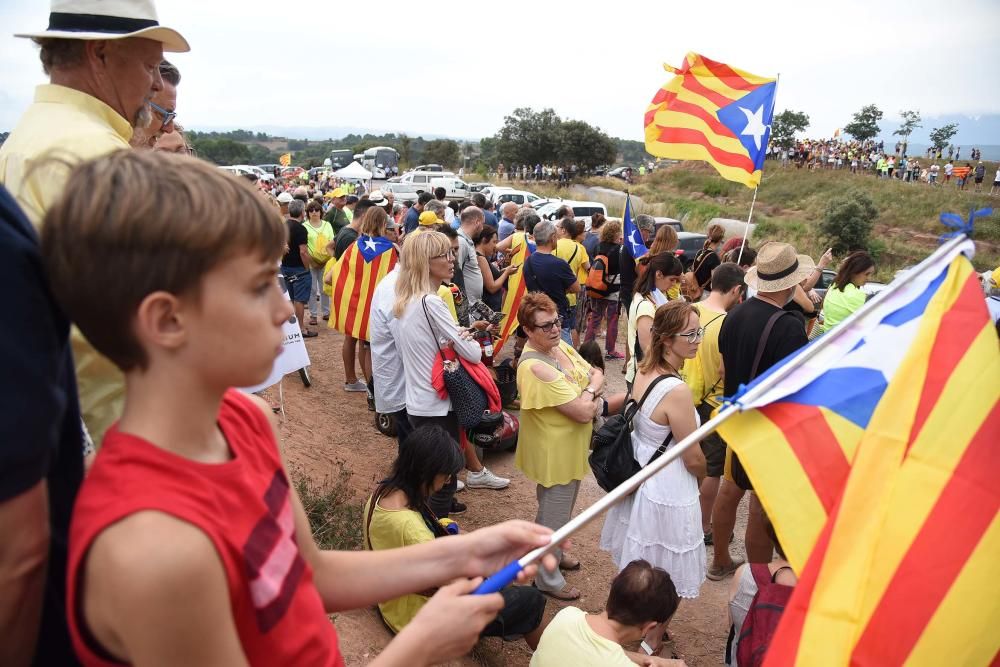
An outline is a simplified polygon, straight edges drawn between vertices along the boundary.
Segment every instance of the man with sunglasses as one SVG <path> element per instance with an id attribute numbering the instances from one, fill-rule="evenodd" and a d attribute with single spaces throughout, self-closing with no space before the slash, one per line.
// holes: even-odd
<path id="1" fill-rule="evenodd" d="M 167 60 L 163 60 L 158 67 L 163 84 L 162 88 L 154 93 L 149 100 L 149 105 L 151 112 L 151 122 L 148 127 L 136 129 L 130 142 L 134 148 L 153 148 L 158 140 L 162 135 L 174 132 L 176 115 L 177 91 L 181 76 L 179 70 Z"/>

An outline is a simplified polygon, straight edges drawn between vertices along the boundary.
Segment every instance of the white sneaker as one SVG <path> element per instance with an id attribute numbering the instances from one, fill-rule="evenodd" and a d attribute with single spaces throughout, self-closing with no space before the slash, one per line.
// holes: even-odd
<path id="1" fill-rule="evenodd" d="M 347 392 L 363 392 L 367 393 L 368 390 L 367 385 L 364 381 L 359 379 L 354 383 L 344 383 L 344 390 Z"/>
<path id="2" fill-rule="evenodd" d="M 456 492 L 460 492 L 464 490 L 466 486 L 464 482 L 460 479 L 456 480 L 456 484 L 457 482 Z"/>
<path id="3" fill-rule="evenodd" d="M 470 489 L 480 488 L 487 489 L 502 489 L 507 487 L 511 483 L 509 479 L 497 476 L 485 467 L 481 471 L 477 472 L 470 471 L 467 475 L 466 484 Z"/>

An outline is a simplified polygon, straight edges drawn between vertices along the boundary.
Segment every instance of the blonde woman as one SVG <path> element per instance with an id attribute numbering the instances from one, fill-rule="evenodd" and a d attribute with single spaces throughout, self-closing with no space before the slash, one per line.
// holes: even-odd
<path id="1" fill-rule="evenodd" d="M 432 369 L 440 347 L 451 346 L 459 356 L 473 362 L 481 360 L 481 348 L 468 329 L 460 328 L 455 322 L 446 304 L 437 293 L 439 284 L 451 281 L 455 268 L 455 257 L 449 238 L 440 232 L 428 231 L 405 238 L 393 312 L 398 321 L 398 330 L 406 333 L 396 341 L 404 372 L 406 410 L 411 424 L 415 429 L 425 424 L 435 424 L 444 428 L 457 443 L 460 439 L 458 422 L 449 398 L 440 398 L 431 383 Z M 455 500 L 456 480 L 453 475 L 442 489 L 432 495 L 428 504 L 438 517 L 445 517 L 450 513 L 459 513 L 466 508 Z"/>

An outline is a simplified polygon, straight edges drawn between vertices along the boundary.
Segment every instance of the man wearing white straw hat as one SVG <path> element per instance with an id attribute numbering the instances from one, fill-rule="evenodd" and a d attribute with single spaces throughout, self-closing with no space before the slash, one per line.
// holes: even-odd
<path id="1" fill-rule="evenodd" d="M 743 281 L 756 291 L 754 296 L 728 312 L 719 332 L 719 349 L 723 359 L 725 396 L 734 396 L 741 385 L 746 385 L 783 359 L 808 343 L 803 321 L 783 309 L 791 299 L 797 285 L 817 270 L 811 258 L 805 255 L 798 255 L 794 247 L 785 243 L 771 242 L 762 246 L 758 252 L 756 265 L 748 270 Z M 743 560 L 732 558 L 729 552 L 730 536 L 735 525 L 736 509 L 745 491 L 752 491 L 752 485 L 736 456 L 728 449 L 725 475 L 712 514 L 714 558 L 706 576 L 713 580 L 721 580 L 734 572 Z M 772 545 L 765 531 L 761 506 L 755 494 L 751 494 L 746 540 L 747 557 L 750 562 L 765 563 L 771 561 Z"/>
<path id="2" fill-rule="evenodd" d="M 165 52 L 188 52 L 188 43 L 177 31 L 159 25 L 153 0 L 51 0 L 48 30 L 15 35 L 33 40 L 39 47 L 43 70 L 50 76 L 50 83 L 37 87 L 35 98 L 0 149 L 0 183 L 4 184 L 36 227 L 40 226 L 47 209 L 60 196 L 69 172 L 68 165 L 128 147 L 134 128 L 148 126 L 152 119 L 149 101 L 163 86 L 159 68 Z M 122 375 L 74 329 L 72 340 L 84 423 L 97 444 L 108 426 L 120 416 L 124 385 Z M 58 158 L 62 164 L 44 160 L 50 156 Z"/>

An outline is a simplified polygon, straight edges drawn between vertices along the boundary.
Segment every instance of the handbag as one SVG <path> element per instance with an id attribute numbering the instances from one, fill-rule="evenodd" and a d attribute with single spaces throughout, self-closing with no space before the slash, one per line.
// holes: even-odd
<path id="1" fill-rule="evenodd" d="M 594 435 L 592 441 L 592 450 L 588 460 L 591 469 L 600 487 L 609 493 L 644 468 L 634 458 L 631 439 L 634 417 L 641 409 L 647 397 L 655 386 L 670 375 L 665 374 L 658 377 L 652 381 L 638 402 L 629 397 L 621 414 L 611 416 Z M 670 440 L 669 436 L 660 446 L 647 463 L 651 463 L 663 454 Z"/>
<path id="2" fill-rule="evenodd" d="M 479 424 L 488 408 L 488 400 L 485 392 L 456 358 L 449 358 L 440 344 L 440 340 L 431 321 L 424 296 L 421 300 L 426 320 L 437 345 L 443 366 L 443 379 L 459 424 L 465 428 L 472 428 Z"/>

